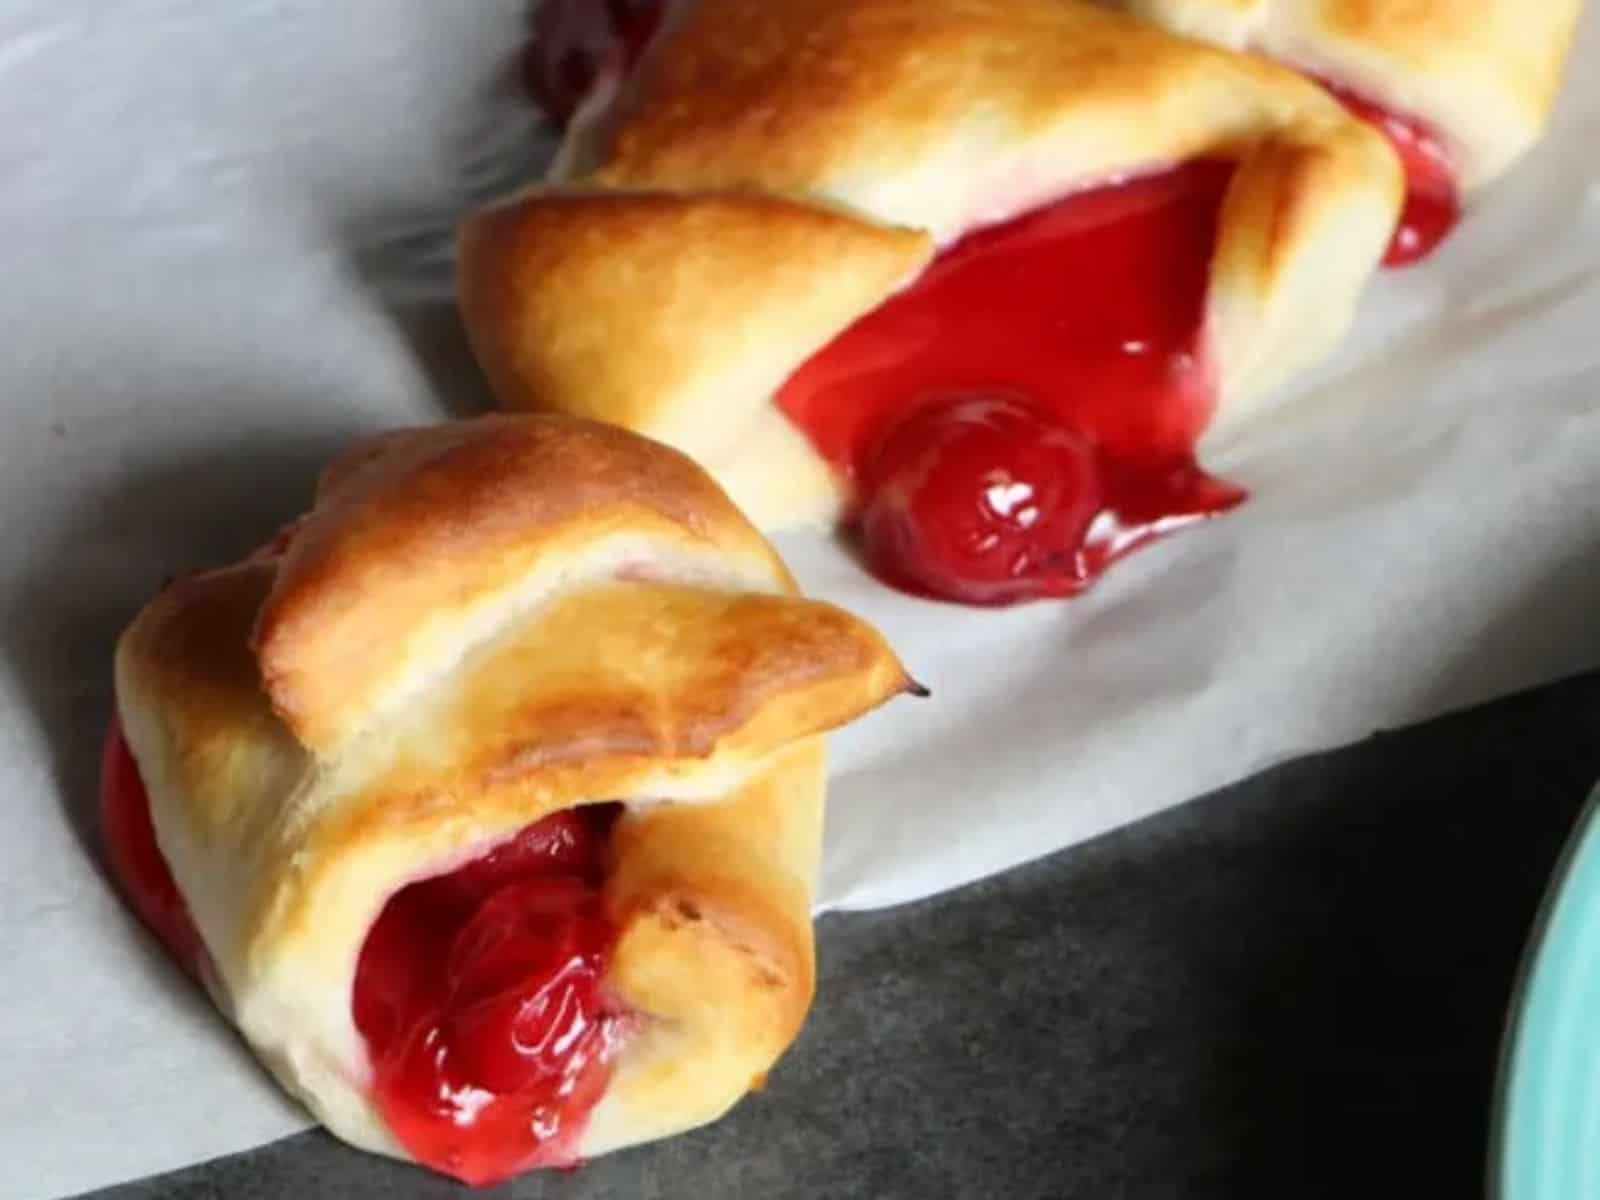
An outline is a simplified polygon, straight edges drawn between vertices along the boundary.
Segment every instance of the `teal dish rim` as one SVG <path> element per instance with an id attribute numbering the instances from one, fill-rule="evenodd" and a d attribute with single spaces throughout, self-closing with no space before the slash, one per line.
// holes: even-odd
<path id="1" fill-rule="evenodd" d="M 1491 1200 L 1580 1200 L 1600 1196 L 1600 787 L 1596 785 L 1563 848 L 1528 936 L 1511 996 L 1492 1111 L 1488 1188 Z"/>

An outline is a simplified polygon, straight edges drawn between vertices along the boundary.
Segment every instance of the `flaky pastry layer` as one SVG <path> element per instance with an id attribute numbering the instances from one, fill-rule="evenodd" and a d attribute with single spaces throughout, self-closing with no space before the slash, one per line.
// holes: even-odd
<path id="1" fill-rule="evenodd" d="M 940 246 L 1086 187 L 1212 155 L 1239 163 L 1223 210 L 1208 296 L 1207 329 L 1220 388 L 1212 438 L 1246 417 L 1275 384 L 1325 353 L 1347 327 L 1358 293 L 1386 247 L 1403 197 L 1400 166 L 1385 140 L 1293 70 L 1193 42 L 1077 0 L 690 0 L 674 13 L 608 110 L 585 113 L 560 160 L 562 176 L 470 218 L 461 232 L 458 277 L 461 308 L 476 352 L 503 407 L 582 412 L 660 437 L 704 462 L 759 525 L 771 527 L 837 516 L 845 488 L 771 405 L 773 394 L 804 360 L 919 274 Z"/>
<path id="2" fill-rule="evenodd" d="M 285 551 L 171 583 L 120 638 L 116 662 L 118 711 L 148 791 L 157 839 L 216 966 L 212 992 L 266 1066 L 336 1134 L 362 1147 L 402 1155 L 369 1098 L 370 1064 L 350 1008 L 356 962 L 367 932 L 390 896 L 408 883 L 451 870 L 555 811 L 593 802 L 625 802 L 610 845 L 604 900 L 620 936 L 604 983 L 640 1019 L 582 1146 L 590 1155 L 685 1129 L 724 1112 L 787 1048 L 808 1009 L 813 983 L 810 907 L 820 841 L 824 774 L 821 735 L 907 688 L 905 672 L 876 631 L 833 606 L 801 598 L 773 552 L 689 459 L 619 430 L 562 417 L 499 417 L 385 438 L 335 463 Z"/>

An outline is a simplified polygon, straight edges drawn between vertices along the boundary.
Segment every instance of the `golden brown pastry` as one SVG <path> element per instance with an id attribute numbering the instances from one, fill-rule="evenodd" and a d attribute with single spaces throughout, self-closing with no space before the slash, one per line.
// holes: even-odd
<path id="1" fill-rule="evenodd" d="M 1553 107 L 1583 0 L 1106 0 L 1109 4 L 1184 34 L 1268 56 L 1333 81 L 1389 111 L 1418 118 L 1444 139 L 1461 187 L 1471 190 L 1501 173 L 1537 140 Z"/>
<path id="2" fill-rule="evenodd" d="M 604 75 L 577 113 L 551 180 L 470 218 L 459 235 L 458 295 L 472 344 L 502 407 L 566 411 L 615 422 L 675 445 L 706 465 L 759 526 L 829 522 L 864 505 L 877 436 L 933 391 L 1022 392 L 1093 444 L 1103 482 L 1139 458 L 1146 483 L 1193 468 L 1194 448 L 1248 419 L 1285 378 L 1322 356 L 1339 338 L 1394 226 L 1403 193 L 1398 159 L 1382 137 L 1293 70 L 1189 41 L 1079 0 L 691 0 L 668 8 L 659 31 L 625 79 Z M 1110 523 L 1154 531 L 1222 505 L 1223 489 L 1135 504 L 1105 484 Z M 942 282 L 975 254 L 1056 264 L 1055 284 L 988 280 L 986 292 Z M 1029 365 L 1032 348 L 1065 328 L 1072 343 L 1065 361 Z M 925 379 L 908 347 L 917 342 L 956 363 Z M 1017 312 L 982 329 L 964 318 L 1016 304 Z M 1143 355 L 1145 375 L 1129 384 L 1117 359 Z M 1000 577 L 1037 549 L 1008 546 Z M 1072 396 L 1044 395 L 1063 379 L 1083 381 Z"/>
<path id="3" fill-rule="evenodd" d="M 105 802 L 110 857 L 137 908 L 192 967 L 276 1078 L 341 1139 L 480 1182 L 657 1138 L 715 1119 L 758 1081 L 796 1036 L 813 994 L 811 899 L 819 851 L 824 775 L 822 734 L 914 686 L 877 632 L 836 607 L 801 598 L 780 559 L 699 468 L 678 453 L 618 429 L 560 416 L 501 416 L 388 436 L 345 454 L 324 473 L 314 508 L 273 546 L 239 564 L 173 582 L 133 621 L 116 650 L 117 707 L 127 749 L 112 741 Z"/>

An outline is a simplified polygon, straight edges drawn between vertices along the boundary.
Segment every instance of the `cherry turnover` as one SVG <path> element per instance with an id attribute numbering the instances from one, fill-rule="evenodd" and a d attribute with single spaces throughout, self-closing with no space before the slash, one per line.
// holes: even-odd
<path id="1" fill-rule="evenodd" d="M 1220 207 L 1232 170 L 1227 164 L 1201 159 L 1152 176 L 1090 189 L 964 238 L 942 252 L 922 277 L 846 330 L 798 370 L 780 391 L 776 403 L 853 486 L 860 506 L 853 515 L 867 557 L 882 578 L 909 591 L 972 604 L 1003 604 L 1079 593 L 1114 561 L 1157 536 L 1228 509 L 1245 499 L 1244 490 L 1206 474 L 1195 461 L 1195 444 L 1215 408 L 1215 384 L 1205 338 L 1205 299 Z M 622 78 L 643 53 L 661 22 L 662 0 L 545 0 L 527 67 L 534 90 L 558 125 L 566 122 L 599 78 Z M 1427 257 L 1460 218 L 1453 168 L 1440 140 L 1422 123 L 1319 79 L 1352 113 L 1386 133 L 1406 169 L 1408 196 L 1384 262 L 1399 267 Z"/>
<path id="2" fill-rule="evenodd" d="M 351 1012 L 370 1054 L 372 1098 L 394 1136 L 419 1162 L 469 1183 L 492 1184 L 535 1166 L 574 1166 L 586 1119 L 603 1092 L 629 1020 L 601 985 L 616 934 L 603 913 L 599 889 L 609 828 L 621 806 L 607 804 L 557 812 L 453 872 L 411 884 L 390 898 L 365 940 L 356 969 Z M 180 963 L 197 976 L 211 971 L 203 943 L 155 839 L 147 793 L 119 725 L 113 724 L 104 751 L 100 814 L 107 858 L 132 907 Z"/>

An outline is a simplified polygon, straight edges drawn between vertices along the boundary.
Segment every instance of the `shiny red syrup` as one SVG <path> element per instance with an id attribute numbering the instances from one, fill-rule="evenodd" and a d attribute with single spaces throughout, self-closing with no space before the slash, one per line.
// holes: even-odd
<path id="1" fill-rule="evenodd" d="M 1416 118 L 1396 113 L 1328 80 L 1313 77 L 1354 115 L 1376 127 L 1386 135 L 1400 157 L 1406 174 L 1407 192 L 1404 206 L 1383 264 L 1390 267 L 1408 266 L 1429 256 L 1457 225 L 1462 215 L 1454 165 L 1440 138 L 1427 124 Z"/>
<path id="2" fill-rule="evenodd" d="M 534 40 L 527 53 L 525 71 L 529 89 L 557 127 L 565 127 L 600 77 L 614 70 L 620 79 L 630 71 L 657 30 L 665 0 L 543 0 L 535 14 Z"/>
<path id="3" fill-rule="evenodd" d="M 391 1131 L 420 1162 L 471 1184 L 488 1185 L 535 1167 L 576 1165 L 582 1131 L 609 1078 L 609 1064 L 626 1030 L 627 1016 L 601 986 L 616 934 L 601 906 L 602 859 L 615 804 L 561 812 L 525 828 L 513 840 L 450 873 L 407 886 L 389 900 L 363 945 L 354 982 L 353 1013 L 374 1065 L 373 1097 Z"/>
<path id="4" fill-rule="evenodd" d="M 134 911 L 184 969 L 197 978 L 209 969 L 207 953 L 190 913 L 159 848 L 153 827 L 148 797 L 119 721 L 114 718 L 103 746 L 100 797 L 101 843 L 111 871 Z"/>
<path id="5" fill-rule="evenodd" d="M 942 252 L 918 280 L 851 326 L 799 369 L 781 389 L 776 402 L 823 456 L 858 484 L 863 546 L 876 571 L 892 584 L 975 605 L 1008 603 L 1080 593 L 1110 564 L 1155 537 L 1235 506 L 1246 493 L 1198 468 L 1194 447 L 1215 409 L 1215 386 L 1205 347 L 1205 299 L 1221 204 L 1233 170 L 1230 163 L 1199 160 L 1159 174 L 1089 190 L 968 236 Z"/>
<path id="6" fill-rule="evenodd" d="M 372 1097 L 393 1134 L 419 1162 L 472 1184 L 491 1184 L 536 1166 L 575 1166 L 580 1135 L 609 1078 L 609 1064 L 626 1030 L 627 1018 L 600 986 L 616 934 L 602 912 L 599 890 L 607 832 L 620 806 L 599 805 L 555 814 L 522 830 L 515 838 L 450 873 L 410 885 L 389 900 L 362 947 L 352 995 L 353 1017 L 367 1043 L 373 1070 Z M 192 975 L 209 968 L 205 947 L 155 840 L 147 793 L 119 724 L 114 721 L 104 747 L 101 798 L 102 837 L 111 868 L 134 910 Z"/>

